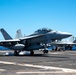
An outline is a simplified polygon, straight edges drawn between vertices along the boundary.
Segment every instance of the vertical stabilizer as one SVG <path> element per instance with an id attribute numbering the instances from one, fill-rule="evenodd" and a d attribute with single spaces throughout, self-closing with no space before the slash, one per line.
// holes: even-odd
<path id="1" fill-rule="evenodd" d="M 5 40 L 13 39 L 12 38 L 3 28 L 1 29 L 0 30 Z"/>
<path id="2" fill-rule="evenodd" d="M 23 37 L 21 30 L 19 29 L 18 31 L 17 29 L 16 36 L 15 38 L 18 39 Z"/>
<path id="3" fill-rule="evenodd" d="M 69 42 L 73 42 L 75 40 L 74 36 L 71 36 L 69 40 Z"/>
<path id="4" fill-rule="evenodd" d="M 74 37 L 73 43 L 76 43 L 76 37 Z"/>
<path id="5" fill-rule="evenodd" d="M 76 43 L 76 37 L 72 36 L 71 36 L 69 40 L 69 42 L 71 42 Z"/>

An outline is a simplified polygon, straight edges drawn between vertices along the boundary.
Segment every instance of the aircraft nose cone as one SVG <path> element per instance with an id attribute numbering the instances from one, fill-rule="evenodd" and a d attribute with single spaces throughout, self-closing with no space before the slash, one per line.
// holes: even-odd
<path id="1" fill-rule="evenodd" d="M 48 33 L 50 34 L 50 38 L 53 39 L 60 39 L 67 38 L 71 36 L 72 36 L 72 34 L 67 32 L 55 31 L 50 32 L 52 33 Z"/>
<path id="2" fill-rule="evenodd" d="M 65 37 L 69 37 L 73 35 L 71 33 L 63 32 L 63 34 Z"/>
<path id="3" fill-rule="evenodd" d="M 66 38 L 72 36 L 72 34 L 71 33 L 63 32 L 61 33 L 62 37 Z"/>

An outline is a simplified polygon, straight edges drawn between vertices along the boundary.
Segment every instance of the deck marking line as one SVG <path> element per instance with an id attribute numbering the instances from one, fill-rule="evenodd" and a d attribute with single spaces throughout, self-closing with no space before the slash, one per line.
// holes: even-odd
<path id="1" fill-rule="evenodd" d="M 21 64 L 22 63 L 12 62 L 0 61 L 0 63 L 5 64 L 10 64 L 8 65 L 12 64 L 11 65 L 24 66 L 36 68 L 39 68 L 49 70 L 47 69 L 51 70 L 53 69 L 56 70 L 61 70 L 66 73 L 76 73 L 76 69 L 72 69 L 64 68 L 57 67 L 47 66 L 40 65 L 28 64 L 23 63 Z"/>
<path id="2" fill-rule="evenodd" d="M 48 72 L 49 71 L 45 72 L 41 72 L 37 71 L 38 72 L 16 72 L 16 74 L 29 74 L 34 73 L 35 74 L 39 73 L 43 74 L 54 73 L 65 73 L 63 71 L 53 72 L 52 71 Z"/>
<path id="3" fill-rule="evenodd" d="M 4 69 L 0 69 L 0 71 L 7 71 Z"/>

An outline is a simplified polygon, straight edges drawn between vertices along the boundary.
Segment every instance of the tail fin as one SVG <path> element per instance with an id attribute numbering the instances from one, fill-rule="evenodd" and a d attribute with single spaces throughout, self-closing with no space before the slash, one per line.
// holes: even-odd
<path id="1" fill-rule="evenodd" d="M 75 43 L 76 43 L 76 37 L 72 36 L 69 41 Z"/>
<path id="2" fill-rule="evenodd" d="M 5 40 L 13 39 L 12 38 L 3 28 L 1 29 L 0 30 Z"/>
<path id="3" fill-rule="evenodd" d="M 74 37 L 74 39 L 73 43 L 76 43 L 76 37 Z"/>
<path id="4" fill-rule="evenodd" d="M 69 42 L 73 42 L 75 40 L 74 37 L 75 36 L 71 36 L 69 39 Z"/>
<path id="5" fill-rule="evenodd" d="M 19 29 L 18 31 L 17 29 L 16 36 L 15 38 L 18 39 L 23 37 L 21 30 Z"/>

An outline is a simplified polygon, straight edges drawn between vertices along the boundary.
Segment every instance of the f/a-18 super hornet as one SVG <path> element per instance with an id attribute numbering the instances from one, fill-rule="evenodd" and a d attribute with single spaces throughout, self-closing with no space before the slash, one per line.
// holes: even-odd
<path id="1" fill-rule="evenodd" d="M 57 51 L 64 50 L 72 50 L 72 47 L 75 46 L 76 46 L 76 37 L 73 36 L 71 37 L 70 38 L 68 41 L 64 40 L 66 41 L 61 40 L 59 41 L 57 40 L 51 43 L 51 46 L 54 48 L 52 49 Z"/>
<path id="2" fill-rule="evenodd" d="M 49 29 L 43 28 L 36 31 L 32 34 L 27 36 L 15 39 L 12 39 L 12 38 L 3 28 L 1 29 L 0 30 L 2 33 L 5 39 L 6 40 L 1 40 L 0 42 L 0 46 L 3 46 L 8 48 L 14 50 L 14 55 L 18 55 L 20 51 L 30 51 L 30 54 L 33 55 L 34 54 L 34 50 L 38 50 L 44 48 L 44 51 L 42 52 L 47 53 L 49 52 L 46 50 L 47 45 L 46 47 L 46 44 L 56 40 L 60 40 L 64 38 L 70 37 L 72 34 L 65 32 L 56 31 Z M 43 45 L 41 44 L 45 44 L 45 46 Z"/>

